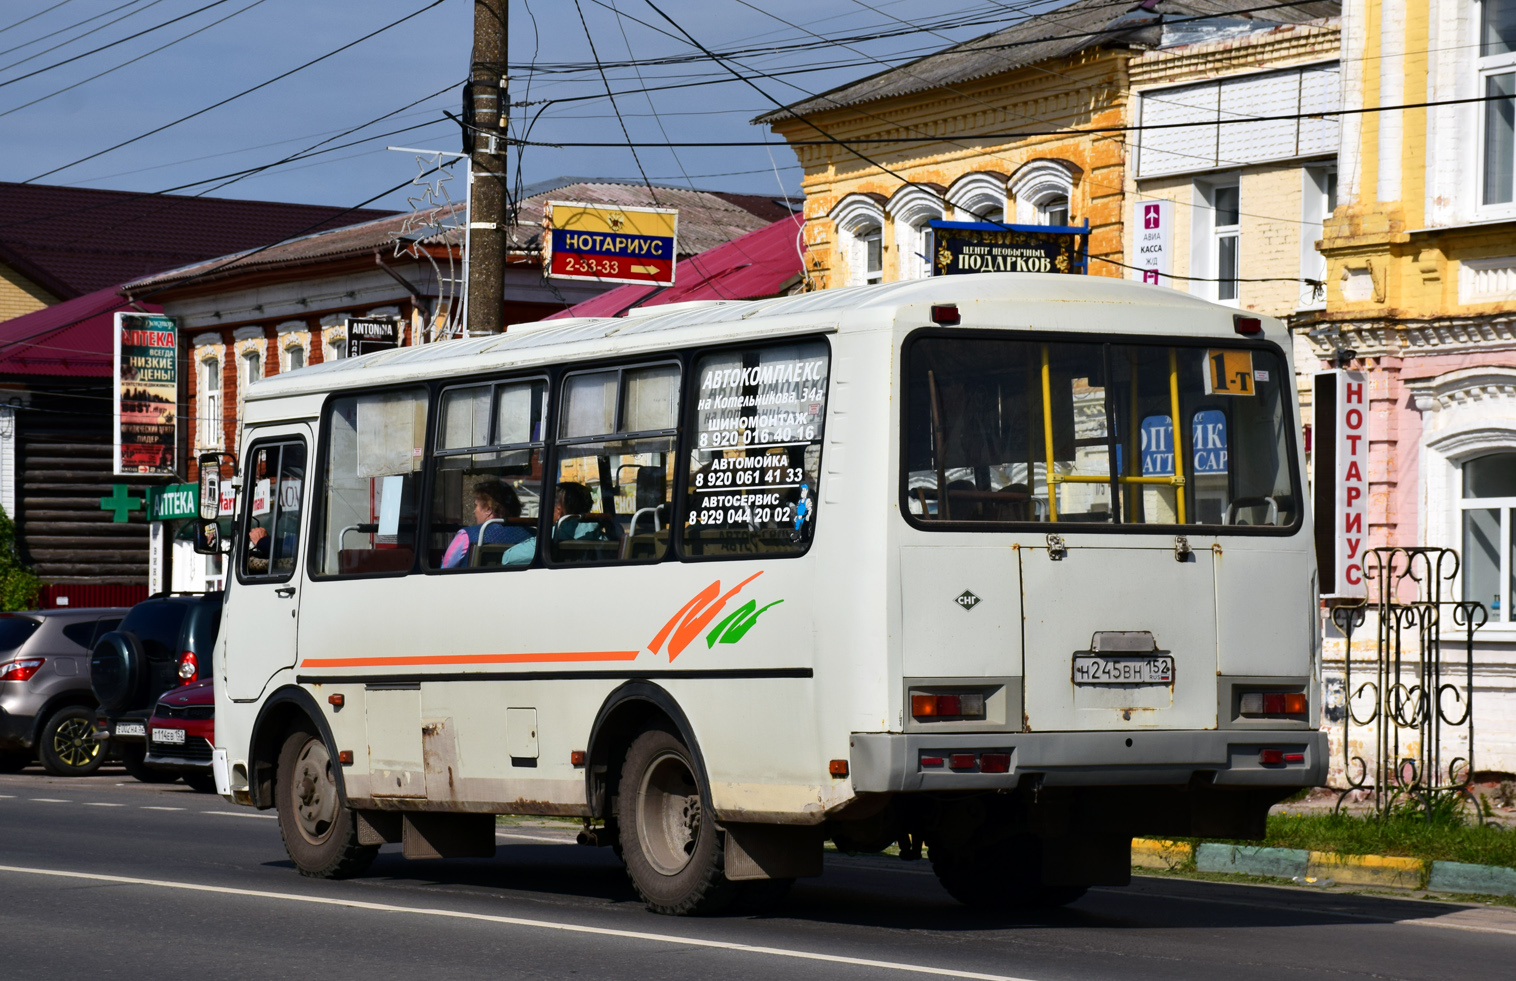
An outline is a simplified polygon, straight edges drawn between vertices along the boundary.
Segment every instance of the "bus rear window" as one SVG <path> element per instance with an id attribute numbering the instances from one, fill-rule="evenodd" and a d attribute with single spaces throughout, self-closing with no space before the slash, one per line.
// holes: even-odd
<path id="1" fill-rule="evenodd" d="M 909 346 L 903 506 L 912 518 L 931 527 L 939 522 L 1262 526 L 1289 527 L 1299 521 L 1300 505 L 1290 458 L 1287 366 L 1273 350 L 1217 345 L 1213 347 L 991 338 L 924 337 Z"/>

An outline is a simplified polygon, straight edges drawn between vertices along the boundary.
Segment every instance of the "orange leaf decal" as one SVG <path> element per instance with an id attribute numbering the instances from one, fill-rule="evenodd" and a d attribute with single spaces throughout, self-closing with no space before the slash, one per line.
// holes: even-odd
<path id="1" fill-rule="evenodd" d="M 664 626 L 649 645 L 649 650 L 657 654 L 667 639 L 670 663 L 694 640 L 724 607 L 728 600 L 739 592 L 749 583 L 763 573 L 761 569 L 716 600 L 720 587 L 720 580 L 713 582 L 683 606 Z"/>

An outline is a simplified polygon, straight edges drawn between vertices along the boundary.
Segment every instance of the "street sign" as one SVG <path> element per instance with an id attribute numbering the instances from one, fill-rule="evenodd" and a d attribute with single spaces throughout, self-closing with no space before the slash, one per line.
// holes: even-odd
<path id="1" fill-rule="evenodd" d="M 1145 283 L 1160 285 L 1173 285 L 1168 280 L 1172 271 L 1173 233 L 1173 203 L 1166 200 L 1137 202 L 1139 221 L 1134 231 L 1135 251 L 1133 276 Z"/>
<path id="2" fill-rule="evenodd" d="M 677 210 L 565 202 L 548 202 L 549 209 L 544 219 L 545 243 L 549 249 L 548 276 L 559 279 L 666 286 L 673 286 L 677 253 Z"/>
<path id="3" fill-rule="evenodd" d="M 175 319 L 162 315 L 122 311 L 114 313 L 114 474 L 174 474 L 176 470 L 177 424 L 177 341 Z"/>
<path id="4" fill-rule="evenodd" d="M 929 222 L 934 234 L 933 274 L 937 276 L 998 272 L 1066 273 L 1081 274 L 1087 272 L 1086 249 L 1088 226 L 1038 226 L 1008 225 L 992 222 L 961 222 L 934 220 Z"/>
<path id="5" fill-rule="evenodd" d="M 179 483 L 148 489 L 148 520 L 153 521 L 175 520 L 195 517 L 199 514 L 200 486 L 195 483 Z"/>
<path id="6" fill-rule="evenodd" d="M 1313 409 L 1314 520 L 1321 596 L 1362 600 L 1367 594 L 1362 558 L 1368 547 L 1367 520 L 1369 449 L 1368 443 L 1369 383 L 1365 372 L 1334 369 L 1314 374 Z"/>
<path id="7" fill-rule="evenodd" d="M 376 351 L 391 349 L 398 346 L 400 333 L 398 320 L 391 318 L 347 318 L 345 322 L 347 357 L 356 357 Z"/>

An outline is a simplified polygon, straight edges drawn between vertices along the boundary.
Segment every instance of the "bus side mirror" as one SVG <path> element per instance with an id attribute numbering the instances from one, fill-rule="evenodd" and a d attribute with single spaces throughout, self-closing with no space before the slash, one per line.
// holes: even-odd
<path id="1" fill-rule="evenodd" d="M 223 555 L 229 550 L 222 538 L 218 519 L 214 518 L 203 518 L 197 519 L 194 539 L 194 550 L 197 554 L 212 555 Z"/>

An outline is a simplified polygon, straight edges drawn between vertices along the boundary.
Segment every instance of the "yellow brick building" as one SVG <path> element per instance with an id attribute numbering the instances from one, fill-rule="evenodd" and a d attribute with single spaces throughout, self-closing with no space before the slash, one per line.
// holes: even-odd
<path id="1" fill-rule="evenodd" d="M 1132 119 L 1134 70 L 1147 71 L 1148 81 L 1188 81 L 1209 76 L 1196 59 L 1144 62 L 1154 52 L 1211 38 L 1254 34 L 1333 17 L 1336 3 L 1305 4 L 1244 16 L 1255 7 L 1242 0 L 1150 0 L 1132 7 L 1096 0 L 1080 1 L 758 118 L 789 141 L 804 169 L 807 260 L 814 289 L 919 278 L 929 274 L 929 222 L 936 219 L 1030 225 L 1089 224 L 1089 273 L 1126 277 L 1137 143 L 1125 129 Z M 1277 54 L 1280 65 L 1331 54 L 1336 27 L 1321 26 L 1311 36 L 1319 51 Z M 1227 53 L 1217 63 L 1236 68 L 1240 60 Z M 1295 254 L 1300 255 L 1300 232 L 1294 228 Z"/>

